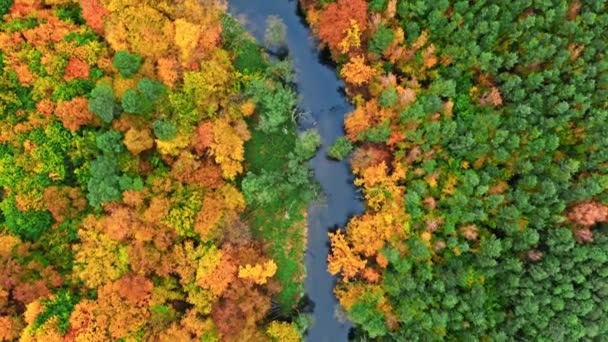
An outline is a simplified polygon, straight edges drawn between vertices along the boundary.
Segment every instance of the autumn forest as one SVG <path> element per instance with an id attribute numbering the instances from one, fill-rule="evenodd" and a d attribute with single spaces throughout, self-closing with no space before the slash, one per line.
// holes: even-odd
<path id="1" fill-rule="evenodd" d="M 0 0 L 0 341 L 206 341 L 266 341 L 293 342 L 306 340 L 324 303 L 310 303 L 304 283 L 317 265 L 333 277 L 331 295 L 338 304 L 331 314 L 351 329 L 345 341 L 600 341 L 608 339 L 608 42 L 608 3 L 602 0 L 433 0 L 300 0 L 292 9 L 309 31 L 317 52 L 344 86 L 335 93 L 353 107 L 331 120 L 340 120 L 341 136 L 332 141 L 306 121 L 308 109 L 300 103 L 298 57 L 288 49 L 304 42 L 289 40 L 290 22 L 277 14 L 264 18 L 263 40 L 248 31 L 254 20 L 231 14 L 227 0 Z M 313 159 L 328 165 L 347 164 L 354 180 L 332 179 L 346 187 L 355 187 L 364 208 L 341 226 L 313 227 L 310 206 L 323 206 L 332 195 L 318 183 L 323 171 Z M 326 249 L 314 266 L 304 263 L 314 243 Z"/>

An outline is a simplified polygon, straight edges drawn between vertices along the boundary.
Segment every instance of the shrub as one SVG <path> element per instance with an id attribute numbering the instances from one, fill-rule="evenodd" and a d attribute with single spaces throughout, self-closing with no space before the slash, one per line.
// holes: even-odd
<path id="1" fill-rule="evenodd" d="M 342 160 L 351 152 L 353 148 L 352 144 L 346 137 L 342 136 L 337 139 L 331 147 L 328 152 L 328 156 L 334 159 L 338 160 Z"/>

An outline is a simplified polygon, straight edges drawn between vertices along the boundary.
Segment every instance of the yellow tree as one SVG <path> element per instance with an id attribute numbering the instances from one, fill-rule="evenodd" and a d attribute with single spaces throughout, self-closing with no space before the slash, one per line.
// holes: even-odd
<path id="1" fill-rule="evenodd" d="M 349 83 L 359 86 L 363 84 L 368 82 L 372 77 L 374 73 L 373 69 L 365 63 L 365 60 L 363 56 L 354 56 L 350 61 L 343 66 L 340 72 L 341 77 L 342 77 Z"/>
<path id="2" fill-rule="evenodd" d="M 277 265 L 272 259 L 264 263 L 258 263 L 253 266 L 247 264 L 244 266 L 239 266 L 238 277 L 242 279 L 248 279 L 259 285 L 266 284 L 268 278 L 273 277 L 277 270 Z"/>
<path id="3" fill-rule="evenodd" d="M 343 234 L 339 231 L 335 233 L 329 233 L 331 244 L 331 253 L 328 257 L 328 271 L 333 275 L 342 272 L 343 279 L 346 283 L 352 278 L 357 275 L 358 272 L 365 267 L 366 261 L 357 256 L 350 247 L 345 239 Z"/>
<path id="4" fill-rule="evenodd" d="M 223 176 L 228 179 L 233 179 L 243 171 L 242 162 L 244 159 L 244 141 L 237 131 L 230 123 L 229 118 L 223 117 L 213 121 L 213 141 L 210 146 L 211 152 L 215 160 L 221 167 Z"/>

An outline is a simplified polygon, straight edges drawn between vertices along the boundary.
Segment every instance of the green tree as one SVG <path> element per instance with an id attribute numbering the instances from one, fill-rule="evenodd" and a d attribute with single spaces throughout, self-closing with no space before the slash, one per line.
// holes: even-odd
<path id="1" fill-rule="evenodd" d="M 106 123 L 110 123 L 114 117 L 115 105 L 115 98 L 114 93 L 111 87 L 103 83 L 99 83 L 92 91 L 89 98 L 89 110 L 93 113 L 99 116 L 102 121 Z"/>
<path id="2" fill-rule="evenodd" d="M 129 78 L 131 77 L 139 70 L 142 60 L 140 56 L 136 54 L 132 54 L 125 50 L 121 50 L 116 52 L 113 58 L 113 65 L 120 73 L 122 77 Z"/>
<path id="3" fill-rule="evenodd" d="M 382 24 L 378 29 L 378 30 L 372 37 L 368 45 L 368 50 L 374 53 L 379 56 L 381 56 L 394 40 L 394 33 L 392 29 Z"/>
<path id="4" fill-rule="evenodd" d="M 177 134 L 177 127 L 175 123 L 171 121 L 167 120 L 156 120 L 153 125 L 153 129 L 154 133 L 158 139 L 163 140 L 171 140 L 175 138 Z"/>

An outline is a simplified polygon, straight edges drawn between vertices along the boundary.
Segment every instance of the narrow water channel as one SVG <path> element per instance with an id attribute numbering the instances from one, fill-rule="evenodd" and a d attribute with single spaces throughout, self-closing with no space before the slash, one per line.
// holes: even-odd
<path id="1" fill-rule="evenodd" d="M 324 63 L 317 49 L 317 44 L 305 23 L 298 13 L 296 0 L 229 0 L 229 12 L 236 16 L 245 16 L 247 29 L 262 43 L 266 19 L 270 15 L 281 17 L 287 27 L 287 44 L 297 75 L 297 85 L 301 100 L 299 105 L 302 110 L 311 113 L 314 120 L 314 126 L 322 137 L 323 145 L 312 162 L 315 175 L 324 192 L 325 200 L 320 204 L 312 204 L 308 210 L 308 247 L 305 259 L 307 274 L 305 285 L 306 294 L 314 304 L 314 323 L 307 334 L 307 340 L 313 342 L 331 341 L 335 342 L 346 341 L 351 324 L 336 317 L 337 302 L 333 294 L 335 279 L 327 271 L 327 257 L 329 249 L 328 231 L 335 230 L 336 226 L 344 226 L 350 216 L 363 212 L 363 205 L 353 184 L 353 176 L 346 161 L 337 162 L 327 158 L 327 151 L 336 138 L 343 135 L 343 123 L 344 115 L 353 109 L 341 92 L 343 84 L 338 78 L 333 67 Z M 300 124 L 302 129 L 309 128 L 310 124 Z"/>

